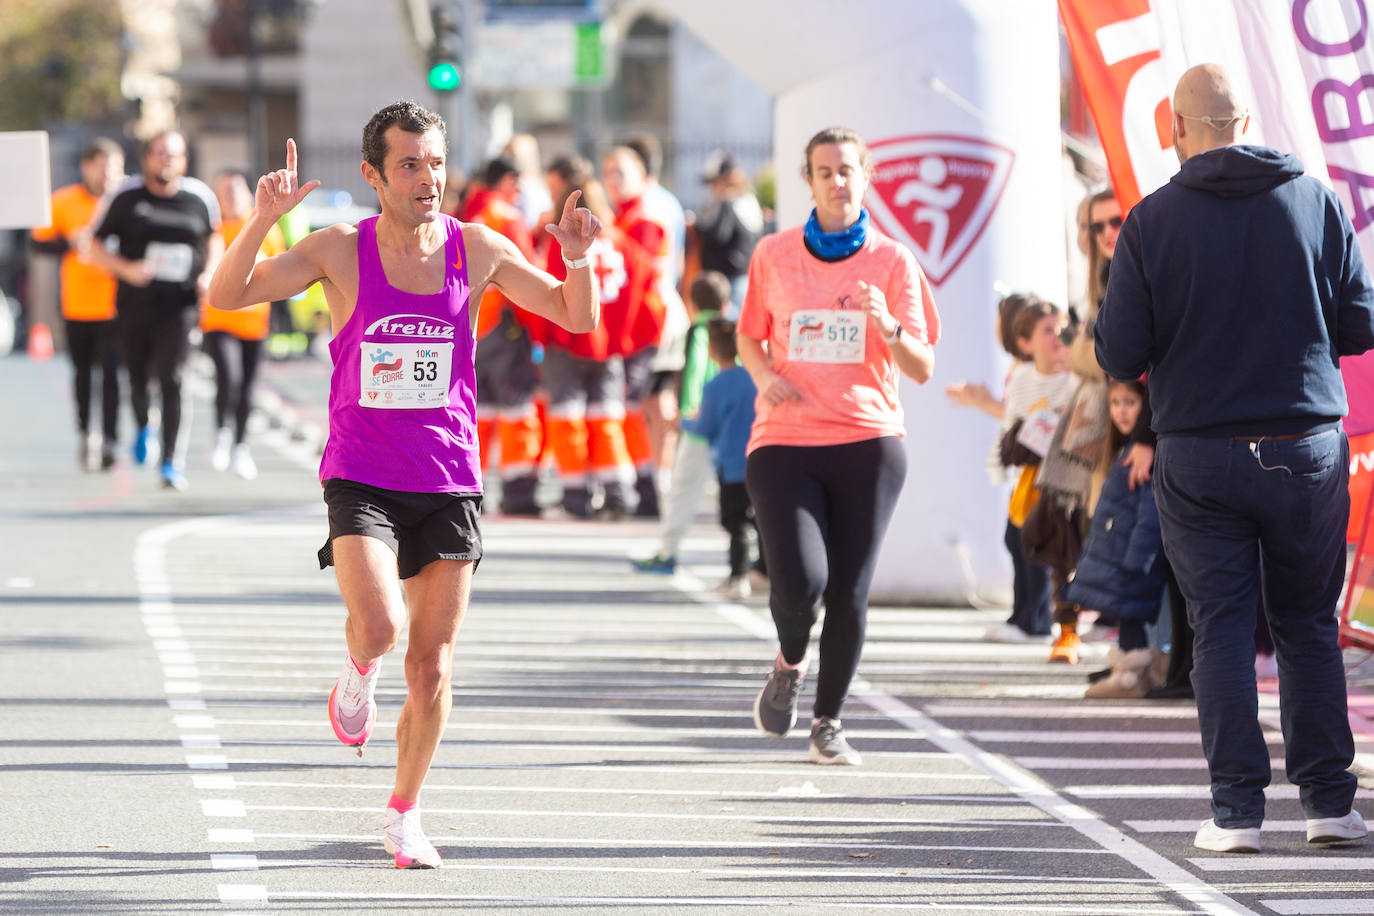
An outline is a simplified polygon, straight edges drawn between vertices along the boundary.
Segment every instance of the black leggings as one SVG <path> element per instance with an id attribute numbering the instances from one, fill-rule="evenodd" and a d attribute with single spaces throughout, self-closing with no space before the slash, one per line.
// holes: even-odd
<path id="1" fill-rule="evenodd" d="M 838 718 L 862 653 L 869 591 L 878 550 L 891 518 L 906 474 L 906 453 L 899 437 L 884 437 L 831 446 L 763 446 L 748 455 L 746 474 L 770 578 L 770 608 L 778 633 L 782 658 L 794 665 L 806 656 L 810 633 L 823 599 L 826 611 L 820 642 L 818 677 L 814 710 L 815 717 Z"/>
<path id="2" fill-rule="evenodd" d="M 234 443 L 244 443 L 248 417 L 252 407 L 252 389 L 257 373 L 263 342 L 259 340 L 242 339 L 224 331 L 211 331 L 204 334 L 203 348 L 213 361 L 216 375 L 215 429 L 227 428 L 231 413 L 234 418 Z"/>
<path id="3" fill-rule="evenodd" d="M 119 348 L 114 320 L 85 321 L 81 320 L 66 320 L 67 345 L 74 369 L 74 391 L 77 410 L 78 428 L 83 435 L 90 430 L 91 408 L 93 389 L 93 370 L 99 368 L 101 375 L 101 431 L 105 440 L 112 443 L 117 439 L 117 416 L 119 397 Z"/>
<path id="4" fill-rule="evenodd" d="M 141 429 L 148 425 L 150 400 L 149 381 L 154 374 L 160 383 L 162 459 L 165 463 L 173 459 L 181 420 L 181 378 L 189 352 L 189 331 L 198 321 L 198 311 L 194 306 L 181 308 L 139 308 L 122 310 L 118 316 L 125 363 L 128 371 L 131 403 L 137 425 Z"/>

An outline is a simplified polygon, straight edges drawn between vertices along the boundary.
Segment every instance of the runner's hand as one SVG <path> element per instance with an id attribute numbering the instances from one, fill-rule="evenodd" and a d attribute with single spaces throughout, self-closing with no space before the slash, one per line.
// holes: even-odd
<path id="1" fill-rule="evenodd" d="M 559 243 L 564 257 L 570 260 L 581 259 L 602 230 L 602 223 L 590 210 L 583 208 L 579 209 L 576 205 L 581 196 L 581 190 L 574 190 L 569 195 L 558 224 L 548 224 L 544 227 Z"/>
<path id="2" fill-rule="evenodd" d="M 875 328 L 885 339 L 892 336 L 898 324 L 897 320 L 889 313 L 884 293 L 878 286 L 859 280 L 857 284 L 858 292 L 857 301 Z"/>
<path id="3" fill-rule="evenodd" d="M 765 384 L 759 387 L 759 391 L 765 402 L 772 406 L 776 407 L 789 400 L 803 400 L 800 392 L 780 375 L 776 373 L 771 373 L 771 378 L 767 379 Z"/>
<path id="4" fill-rule="evenodd" d="M 320 181 L 314 179 L 303 186 L 298 185 L 296 144 L 293 139 L 287 138 L 286 168 L 269 173 L 258 180 L 255 196 L 255 206 L 258 211 L 275 219 L 284 215 L 300 203 L 309 192 L 320 186 Z"/>

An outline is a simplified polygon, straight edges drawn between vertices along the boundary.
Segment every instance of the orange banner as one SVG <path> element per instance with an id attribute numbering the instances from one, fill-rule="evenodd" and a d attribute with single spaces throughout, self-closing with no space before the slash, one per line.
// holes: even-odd
<path id="1" fill-rule="evenodd" d="M 1129 210 L 1145 194 L 1157 188 L 1160 152 L 1172 147 L 1171 108 L 1167 94 L 1160 95 L 1162 64 L 1158 30 L 1154 24 L 1149 0 L 1057 0 L 1071 52 L 1105 155 L 1113 187 L 1124 212 Z"/>

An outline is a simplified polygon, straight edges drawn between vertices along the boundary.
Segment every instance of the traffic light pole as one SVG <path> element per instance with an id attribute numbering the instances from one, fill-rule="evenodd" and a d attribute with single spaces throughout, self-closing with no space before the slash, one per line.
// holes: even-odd
<path id="1" fill-rule="evenodd" d="M 474 81 L 465 74 L 456 93 L 459 107 L 458 116 L 452 123 L 456 124 L 458 130 L 457 157 L 458 165 L 465 176 L 471 177 L 477 167 L 477 140 L 478 114 Z M 466 71 L 475 56 L 474 37 L 478 26 L 476 0 L 462 0 L 459 13 L 462 23 L 460 55 Z"/>

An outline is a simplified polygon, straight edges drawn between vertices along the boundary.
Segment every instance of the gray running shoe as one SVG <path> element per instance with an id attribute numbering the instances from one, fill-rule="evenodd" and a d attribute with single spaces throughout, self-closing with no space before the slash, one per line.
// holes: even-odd
<path id="1" fill-rule="evenodd" d="M 859 766 L 862 762 L 860 755 L 848 744 L 844 736 L 840 719 L 821 718 L 811 727 L 810 761 L 817 764 Z"/>
<path id="2" fill-rule="evenodd" d="M 803 675 L 800 668 L 785 670 L 779 667 L 782 660 L 778 659 L 764 686 L 757 696 L 754 706 L 754 723 L 761 732 L 776 737 L 784 737 L 797 720 L 797 701 Z"/>

